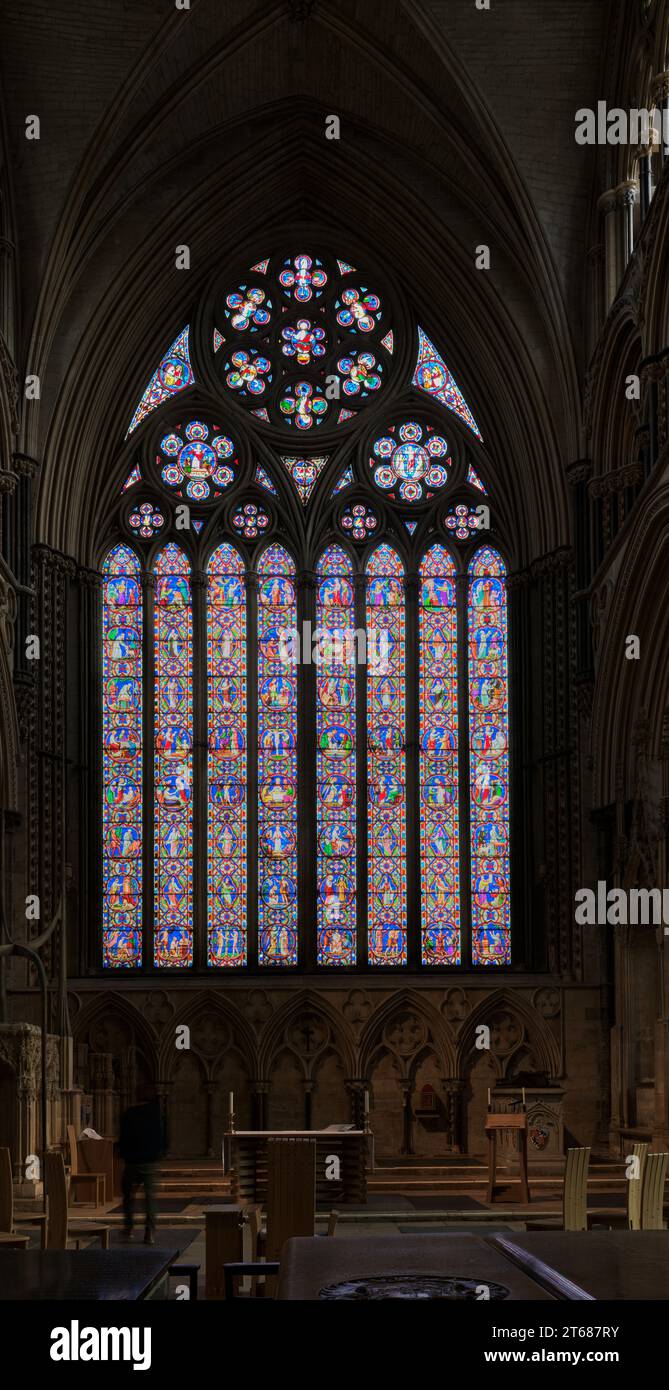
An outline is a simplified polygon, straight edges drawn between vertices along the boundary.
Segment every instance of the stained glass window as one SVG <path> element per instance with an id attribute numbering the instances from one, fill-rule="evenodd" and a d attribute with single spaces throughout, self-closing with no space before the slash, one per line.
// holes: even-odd
<path id="1" fill-rule="evenodd" d="M 127 435 L 131 433 L 147 415 L 172 396 L 194 383 L 195 379 L 189 356 L 189 327 L 185 327 L 168 350 L 142 396 L 128 428 Z"/>
<path id="2" fill-rule="evenodd" d="M 154 648 L 155 788 L 154 846 L 154 956 L 156 966 L 189 967 L 193 962 L 192 894 L 193 874 L 193 719 L 192 622 L 190 567 L 180 547 L 171 542 L 161 551 L 155 562 Z"/>
<path id="3" fill-rule="evenodd" d="M 142 964 L 142 778 L 143 760 L 142 737 L 142 708 L 143 611 L 139 561 L 131 548 L 120 543 L 109 553 L 103 567 L 103 621 L 102 628 L 103 678 L 102 732 L 103 746 L 102 804 L 103 808 L 103 960 L 106 967 L 134 967 Z"/>
<path id="4" fill-rule="evenodd" d="M 400 558 L 391 546 L 381 543 L 368 560 L 366 570 L 368 799 L 368 958 L 372 966 L 401 966 L 407 962 L 406 910 L 406 739 L 405 690 L 406 670 L 404 572 Z"/>
<path id="5" fill-rule="evenodd" d="M 297 617 L 294 561 L 280 544 L 271 544 L 262 554 L 258 568 L 258 963 L 278 968 L 297 964 L 297 667 L 293 636 L 297 631 Z"/>
<path id="6" fill-rule="evenodd" d="M 327 970 L 355 967 L 365 957 L 372 968 L 471 966 L 481 966 L 510 964 L 509 721 L 506 570 L 479 523 L 477 505 L 488 498 L 479 427 L 444 359 L 389 283 L 377 283 L 374 270 L 297 241 L 253 262 L 240 261 L 170 345 L 136 407 L 117 464 L 118 543 L 105 560 L 103 576 L 103 925 L 105 966 L 187 968 L 206 960 L 209 969 L 294 969 L 305 960 Z M 211 373 L 197 409 L 184 410 L 175 398 L 195 381 L 193 366 L 204 355 Z M 298 567 L 304 574 L 304 604 L 311 604 L 313 573 L 316 632 L 297 631 Z M 298 849 L 298 764 L 304 775 L 306 831 Z M 312 669 L 300 677 L 300 637 L 311 644 Z M 153 555 L 153 585 L 142 586 L 142 553 Z M 355 623 L 363 596 L 366 645 L 361 654 Z M 300 891 L 313 915 L 298 934 Z M 405 554 L 418 582 L 406 585 Z M 197 922 L 206 923 L 206 942 L 196 940 Z"/>
<path id="7" fill-rule="evenodd" d="M 419 342 L 418 355 L 412 383 L 419 387 L 440 403 L 458 415 L 479 439 L 483 438 L 463 395 L 443 359 L 422 329 L 418 328 Z"/>
<path id="8" fill-rule="evenodd" d="M 471 832 L 472 941 L 473 961 L 475 965 L 505 965 L 510 963 L 509 761 L 509 720 L 506 570 L 498 551 L 486 546 L 477 551 L 469 567 L 469 653 Z"/>
<path id="9" fill-rule="evenodd" d="M 420 648 L 419 704 L 420 718 L 420 815 L 422 963 L 428 966 L 460 964 L 459 791 L 458 746 L 458 681 L 456 565 L 445 547 L 433 544 L 421 563 L 420 576 L 419 644 Z"/>
<path id="10" fill-rule="evenodd" d="M 282 460 L 294 483 L 300 496 L 302 503 L 306 506 L 317 480 L 328 461 L 328 455 L 314 457 L 304 457 L 282 456 Z"/>
<path id="11" fill-rule="evenodd" d="M 208 754 L 207 848 L 208 856 L 208 963 L 214 966 L 235 967 L 247 964 L 246 848 L 247 844 L 247 730 L 246 605 L 243 561 L 231 544 L 222 543 L 213 554 L 208 565 L 207 612 Z"/>
<path id="12" fill-rule="evenodd" d="M 435 492 L 447 485 L 450 462 L 447 440 L 430 426 L 412 419 L 399 425 L 392 425 L 386 434 L 375 439 L 369 462 L 375 484 L 391 498 L 406 503 L 414 503 L 429 500 Z"/>
<path id="13" fill-rule="evenodd" d="M 352 561 L 339 546 L 331 544 L 318 561 L 316 619 L 318 637 L 317 654 L 317 963 L 324 966 L 350 966 L 356 963 L 356 693 L 355 609 Z"/>

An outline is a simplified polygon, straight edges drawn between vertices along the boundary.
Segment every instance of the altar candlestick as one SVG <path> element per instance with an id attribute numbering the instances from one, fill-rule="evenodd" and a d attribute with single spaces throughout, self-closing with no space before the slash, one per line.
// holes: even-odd
<path id="1" fill-rule="evenodd" d="M 488 1109 L 490 1109 L 491 1103 L 491 1091 L 489 1087 L 488 1089 Z"/>
<path id="2" fill-rule="evenodd" d="M 526 1104 L 526 1096 L 525 1089 L 523 1086 L 522 1091 L 522 1101 L 524 1107 Z"/>

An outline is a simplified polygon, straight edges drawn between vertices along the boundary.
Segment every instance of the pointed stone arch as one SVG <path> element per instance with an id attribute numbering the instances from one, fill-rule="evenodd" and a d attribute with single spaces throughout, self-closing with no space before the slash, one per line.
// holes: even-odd
<path id="1" fill-rule="evenodd" d="M 356 1076 L 357 1060 L 357 1050 L 353 1035 L 348 1025 L 328 999 L 308 989 L 300 991 L 292 1000 L 274 1014 L 265 1027 L 259 1044 L 258 1076 L 264 1080 L 269 1079 L 274 1058 L 286 1047 L 292 1047 L 286 1040 L 286 1034 L 292 1024 L 298 1024 L 301 1016 L 313 1014 L 316 1019 L 320 1016 L 330 1031 L 330 1040 L 334 1042 L 345 1068 L 346 1077 Z M 305 1078 L 313 1064 L 329 1045 L 325 1043 L 313 1053 L 312 1061 L 305 1069 Z M 292 1050 L 299 1056 L 297 1048 L 293 1046 Z"/>
<path id="2" fill-rule="evenodd" d="M 523 996 L 520 992 L 501 987 L 479 1002 L 468 1016 L 459 1034 L 457 1044 L 457 1074 L 461 1079 L 465 1078 L 473 1063 L 481 1054 L 475 1047 L 477 1026 L 487 1024 L 501 1011 L 508 1011 L 521 1026 L 523 1033 L 521 1042 L 529 1038 L 541 1063 L 541 1069 L 552 1079 L 559 1077 L 562 1069 L 559 1044 L 545 1019 Z"/>
<path id="3" fill-rule="evenodd" d="M 206 1078 L 211 1079 L 217 1068 L 226 1045 L 231 1045 L 240 1055 L 251 1079 L 256 1073 L 257 1049 L 252 1029 L 237 1005 L 217 992 L 203 990 L 192 996 L 186 996 L 161 1037 L 159 1051 L 160 1075 L 167 1081 L 171 1079 L 178 1056 L 178 1050 L 175 1046 L 175 1029 L 185 1024 L 191 1031 L 191 1051 L 200 1059 Z M 198 1022 L 207 1028 L 207 1042 L 198 1041 Z M 217 1021 L 221 1024 L 220 1047 L 210 1024 Z"/>
<path id="4" fill-rule="evenodd" d="M 435 1007 L 426 1001 L 421 992 L 404 988 L 389 996 L 365 1023 L 360 1040 L 360 1075 L 367 1076 L 374 1057 L 382 1048 L 391 1051 L 384 1039 L 384 1032 L 395 1016 L 400 1017 L 404 1012 L 413 1015 L 424 1024 L 424 1036 L 416 1039 L 416 1049 L 413 1055 L 409 1049 L 399 1049 L 406 1051 L 407 1077 L 409 1074 L 412 1060 L 431 1038 L 435 1053 L 443 1063 L 445 1076 L 455 1076 L 456 1054 L 447 1023 Z"/>

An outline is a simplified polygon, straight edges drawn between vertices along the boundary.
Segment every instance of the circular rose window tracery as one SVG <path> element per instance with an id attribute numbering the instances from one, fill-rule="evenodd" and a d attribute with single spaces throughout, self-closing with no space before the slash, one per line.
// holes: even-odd
<path id="1" fill-rule="evenodd" d="M 259 421 L 287 431 L 313 432 L 317 429 L 335 430 L 354 420 L 366 405 L 381 398 L 392 368 L 396 344 L 387 297 L 362 270 L 345 261 L 318 254 L 306 246 L 256 263 L 226 285 L 216 307 L 211 343 L 215 365 L 225 391 Z"/>

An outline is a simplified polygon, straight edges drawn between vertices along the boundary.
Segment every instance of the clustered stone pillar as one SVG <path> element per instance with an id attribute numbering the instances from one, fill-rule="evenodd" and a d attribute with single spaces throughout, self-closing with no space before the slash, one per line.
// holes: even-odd
<path id="1" fill-rule="evenodd" d="M 634 209 L 639 197 L 639 187 L 636 181 L 629 180 L 604 193 L 599 200 L 598 206 L 604 220 L 605 278 L 604 310 L 607 314 L 615 298 L 634 249 Z"/>
<path id="2" fill-rule="evenodd" d="M 659 133 L 661 157 L 663 165 L 669 158 L 669 71 L 665 71 L 657 75 L 653 84 L 653 99 L 662 114 L 662 129 Z"/>

